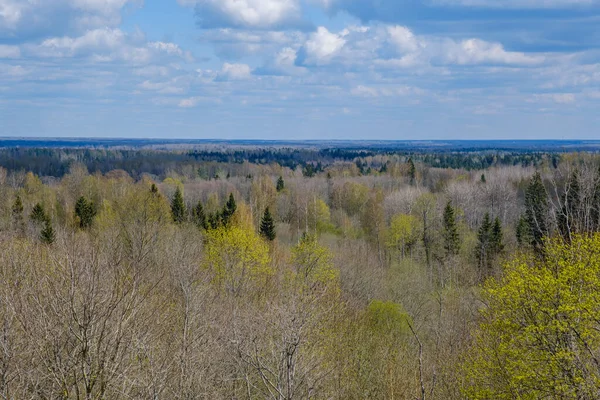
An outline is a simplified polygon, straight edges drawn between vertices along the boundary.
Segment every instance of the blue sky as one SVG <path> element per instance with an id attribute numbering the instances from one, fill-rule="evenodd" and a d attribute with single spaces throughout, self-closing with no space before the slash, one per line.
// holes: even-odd
<path id="1" fill-rule="evenodd" d="M 600 0 L 0 0 L 0 136 L 23 136 L 308 139 L 600 139 Z"/>

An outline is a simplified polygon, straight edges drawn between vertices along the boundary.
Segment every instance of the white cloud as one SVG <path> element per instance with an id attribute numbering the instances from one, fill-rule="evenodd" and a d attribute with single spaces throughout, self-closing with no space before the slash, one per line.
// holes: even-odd
<path id="1" fill-rule="evenodd" d="M 2 45 L 0 43 L 0 58 L 20 58 L 21 54 L 20 48 L 18 46 Z"/>
<path id="2" fill-rule="evenodd" d="M 306 53 L 306 59 L 304 62 L 307 64 L 323 65 L 329 63 L 334 56 L 339 53 L 346 43 L 346 39 L 341 35 L 330 32 L 326 27 L 319 27 L 316 32 L 310 35 L 304 46 L 304 50 Z"/>
<path id="3" fill-rule="evenodd" d="M 224 63 L 222 68 L 217 77 L 222 80 L 246 80 L 250 78 L 252 73 L 250 66 L 243 64 L 236 64 Z"/>
<path id="4" fill-rule="evenodd" d="M 415 36 L 411 30 L 403 26 L 392 26 L 387 29 L 389 36 L 390 40 L 400 52 L 405 53 L 410 53 L 418 51 L 423 45 Z"/>
<path id="5" fill-rule="evenodd" d="M 507 52 L 501 44 L 488 42 L 478 39 L 470 39 L 459 42 L 455 42 L 447 39 L 443 45 L 443 56 L 447 63 L 453 63 L 461 65 L 488 63 L 522 65 L 534 65 L 544 62 L 544 57 L 536 55 L 529 55 L 519 52 Z"/>
<path id="6" fill-rule="evenodd" d="M 599 4 L 598 0 L 435 0 L 433 4 L 442 5 L 474 7 L 501 9 L 548 9 L 585 7 Z"/>
<path id="7" fill-rule="evenodd" d="M 284 24 L 298 22 L 300 15 L 300 7 L 299 0 L 199 0 L 195 1 L 183 0 L 178 0 L 180 4 L 189 6 L 195 4 L 200 25 L 204 27 L 232 26 L 252 28 L 269 28 L 282 26 Z"/>
<path id="8" fill-rule="evenodd" d="M 573 93 L 550 93 L 546 94 L 537 94 L 533 96 L 533 102 L 553 102 L 559 104 L 570 104 L 575 103 L 576 99 L 576 95 Z"/>

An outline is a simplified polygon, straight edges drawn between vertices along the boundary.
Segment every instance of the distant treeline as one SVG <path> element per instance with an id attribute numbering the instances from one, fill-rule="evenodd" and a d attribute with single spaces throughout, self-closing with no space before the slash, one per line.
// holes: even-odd
<path id="1" fill-rule="evenodd" d="M 423 152 L 396 151 L 389 149 L 368 150 L 337 148 L 318 149 L 276 148 L 205 150 L 162 150 L 47 148 L 6 148 L 0 150 L 0 166 L 10 171 L 30 171 L 40 176 L 62 177 L 67 174 L 73 164 L 78 163 L 85 165 L 90 172 L 105 173 L 112 170 L 124 170 L 136 179 L 143 174 L 164 177 L 168 171 L 190 169 L 197 170 L 199 176 L 208 179 L 212 178 L 208 164 L 220 164 L 227 165 L 248 163 L 258 165 L 276 165 L 293 170 L 300 168 L 306 176 L 313 176 L 326 170 L 336 163 L 355 163 L 361 174 L 385 173 L 392 162 L 404 162 L 410 158 L 428 167 L 473 170 L 485 169 L 495 166 L 538 166 L 545 162 L 556 166 L 560 161 L 560 154 L 554 153 L 523 151 L 497 151 Z"/>

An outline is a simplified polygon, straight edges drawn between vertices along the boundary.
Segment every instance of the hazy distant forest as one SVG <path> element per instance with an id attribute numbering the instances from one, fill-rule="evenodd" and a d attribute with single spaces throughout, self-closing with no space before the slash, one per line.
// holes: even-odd
<path id="1" fill-rule="evenodd" d="M 419 399 L 600 399 L 600 233 L 600 156 L 592 153 L 500 152 L 404 152 L 339 149 L 240 148 L 206 150 L 76 149 L 0 149 L 0 399 Z"/>

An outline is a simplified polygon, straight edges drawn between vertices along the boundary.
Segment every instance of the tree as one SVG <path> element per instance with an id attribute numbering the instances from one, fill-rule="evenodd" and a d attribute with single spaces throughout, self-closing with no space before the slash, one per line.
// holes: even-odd
<path id="1" fill-rule="evenodd" d="M 152 194 L 157 195 L 159 194 L 158 187 L 157 188 L 156 184 L 152 183 L 151 188 L 151 192 Z"/>
<path id="2" fill-rule="evenodd" d="M 480 182 L 484 184 L 487 182 L 485 174 L 482 174 L 480 178 Z"/>
<path id="3" fill-rule="evenodd" d="M 92 225 L 96 212 L 93 202 L 89 201 L 84 197 L 82 195 L 77 201 L 75 205 L 75 215 L 79 222 L 80 229 L 87 229 Z"/>
<path id="4" fill-rule="evenodd" d="M 388 232 L 386 243 L 387 247 L 399 252 L 402 258 L 411 253 L 413 248 L 419 240 L 420 236 L 419 227 L 420 229 L 418 218 L 412 215 L 402 214 L 398 214 L 392 218 Z"/>
<path id="5" fill-rule="evenodd" d="M 237 209 L 237 205 L 232 192 L 230 194 L 229 198 L 222 211 L 221 215 L 221 219 L 224 226 L 228 226 L 234 214 Z"/>
<path id="6" fill-rule="evenodd" d="M 443 221 L 443 226 L 444 248 L 447 256 L 455 255 L 459 253 L 460 247 L 460 239 L 456 222 L 455 211 L 450 201 L 446 205 L 444 212 Z"/>
<path id="7" fill-rule="evenodd" d="M 595 179 L 595 183 L 592 196 L 591 216 L 592 224 L 592 230 L 596 232 L 600 231 L 600 168 L 599 166 Z"/>
<path id="8" fill-rule="evenodd" d="M 521 246 L 529 246 L 532 242 L 531 231 L 527 222 L 526 216 L 522 215 L 519 219 L 516 228 L 516 235 L 517 243 Z"/>
<path id="9" fill-rule="evenodd" d="M 278 180 L 277 181 L 276 188 L 277 192 L 280 192 L 284 190 L 285 188 L 285 183 L 282 176 L 279 176 Z"/>
<path id="10" fill-rule="evenodd" d="M 203 205 L 201 201 L 198 201 L 197 205 L 196 206 L 193 210 L 193 215 L 194 223 L 200 228 L 206 230 L 208 229 L 208 223 L 206 215 L 204 211 Z"/>
<path id="11" fill-rule="evenodd" d="M 46 221 L 47 217 L 43 207 L 40 203 L 36 203 L 30 215 L 30 218 L 33 222 L 38 223 L 42 223 Z"/>
<path id="12" fill-rule="evenodd" d="M 482 320 L 464 366 L 463 394 L 469 399 L 597 399 L 600 387 L 600 323 L 595 310 L 600 309 L 600 300 L 597 289 L 600 284 L 600 235 L 596 234 L 592 237 L 575 235 L 570 244 L 557 239 L 547 242 L 544 259 L 524 253 L 506 265 L 503 279 L 489 282 L 484 291 L 484 302 L 487 306 L 482 312 Z"/>
<path id="13" fill-rule="evenodd" d="M 53 244 L 55 240 L 55 234 L 50 218 L 46 217 L 45 218 L 43 222 L 44 222 L 44 227 L 40 233 L 40 239 L 42 243 L 49 245 Z"/>
<path id="14" fill-rule="evenodd" d="M 544 241 L 544 237 L 548 236 L 548 221 L 547 221 L 549 209 L 548 196 L 541 177 L 540 173 L 536 172 L 533 177 L 528 186 L 525 195 L 526 220 L 529 228 L 531 239 L 531 244 L 538 255 L 543 254 Z"/>
<path id="15" fill-rule="evenodd" d="M 567 183 L 558 212 L 557 218 L 559 230 L 564 239 L 569 240 L 572 234 L 582 232 L 582 228 L 584 228 L 585 222 L 581 220 L 583 216 L 581 212 L 581 194 L 579 170 L 575 169 L 572 173 Z"/>
<path id="16" fill-rule="evenodd" d="M 173 221 L 178 224 L 185 223 L 187 210 L 184 201 L 183 194 L 179 186 L 178 186 L 171 202 L 171 210 Z"/>
<path id="17" fill-rule="evenodd" d="M 480 278 L 487 276 L 490 272 L 491 268 L 492 256 L 493 251 L 492 244 L 492 224 L 489 213 L 486 213 L 479 229 L 477 237 L 478 241 L 476 249 L 476 255 L 478 262 Z"/>
<path id="18" fill-rule="evenodd" d="M 22 201 L 20 195 L 17 194 L 14 202 L 12 208 L 12 215 L 14 224 L 18 230 L 23 229 L 23 213 L 24 209 Z"/>
<path id="19" fill-rule="evenodd" d="M 491 250 L 494 257 L 498 256 L 504 249 L 504 238 L 501 221 L 499 217 L 496 217 L 492 228 L 490 236 Z"/>
<path id="20" fill-rule="evenodd" d="M 260 226 L 260 234 L 265 238 L 270 241 L 275 240 L 276 236 L 275 224 L 271 214 L 269 208 L 267 207 L 262 218 Z"/>

